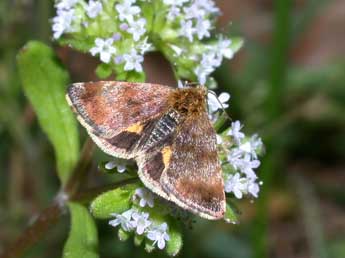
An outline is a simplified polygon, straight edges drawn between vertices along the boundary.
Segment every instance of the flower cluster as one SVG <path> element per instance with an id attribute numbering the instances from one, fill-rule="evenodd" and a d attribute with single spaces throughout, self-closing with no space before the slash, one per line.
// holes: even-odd
<path id="1" fill-rule="evenodd" d="M 178 17 L 184 17 L 180 21 L 179 35 L 187 38 L 191 43 L 196 36 L 200 41 L 204 38 L 210 37 L 210 31 L 212 27 L 211 22 L 209 18 L 220 11 L 215 5 L 214 1 L 210 0 L 197 0 L 193 1 L 185 0 L 163 0 L 164 4 L 168 5 L 169 7 L 167 18 L 170 22 L 174 22 Z"/>
<path id="2" fill-rule="evenodd" d="M 155 247 L 156 243 L 159 249 L 164 249 L 166 245 L 166 241 L 170 240 L 168 225 L 165 222 L 160 224 L 155 223 L 153 220 L 150 220 L 149 213 L 141 212 L 137 210 L 132 208 L 133 209 L 128 210 L 121 214 L 112 214 L 115 218 L 108 223 L 115 227 L 120 225 L 122 230 L 126 232 L 134 232 L 138 235 L 143 235 L 150 240 L 154 242 L 151 244 Z"/>
<path id="3" fill-rule="evenodd" d="M 197 76 L 199 83 L 203 85 L 207 82 L 207 78 L 216 68 L 220 66 L 224 57 L 229 59 L 233 58 L 234 52 L 231 48 L 232 41 L 229 39 L 224 39 L 223 37 L 219 37 L 219 38 L 216 44 L 212 46 L 209 46 L 205 52 L 206 53 L 203 53 L 201 57 L 200 64 L 196 67 L 194 71 Z"/>
<path id="4" fill-rule="evenodd" d="M 250 195 L 257 198 L 260 190 L 259 186 L 263 183 L 257 181 L 257 176 L 254 170 L 259 167 L 260 163 L 258 159 L 258 153 L 261 153 L 263 149 L 263 143 L 256 133 L 248 139 L 242 131 L 241 133 L 242 126 L 239 121 L 231 122 L 231 127 L 221 135 L 217 135 L 217 143 L 219 146 L 220 156 L 224 156 L 227 158 L 222 161 L 223 169 L 223 175 L 225 180 L 224 189 L 226 193 L 233 193 L 236 198 L 241 199 L 245 195 Z M 218 118 L 217 114 L 217 110 L 229 107 L 228 102 L 231 96 L 227 93 L 222 93 L 217 97 L 215 93 L 209 92 L 208 95 L 208 104 L 209 116 L 214 123 Z M 230 170 L 228 167 L 230 164 Z"/>
<path id="5" fill-rule="evenodd" d="M 53 32 L 53 37 L 56 39 L 60 38 L 63 33 L 69 33 L 73 32 L 72 22 L 76 19 L 75 13 L 74 6 L 77 2 L 77 0 L 68 0 L 70 1 L 65 0 L 67 1 L 62 1 L 57 3 L 55 6 L 57 10 L 57 16 L 53 18 L 53 24 L 52 28 Z"/>
<path id="6" fill-rule="evenodd" d="M 66 38 L 66 43 L 77 48 L 88 51 L 92 56 L 99 56 L 101 62 L 120 67 L 116 70 L 142 72 L 143 55 L 151 48 L 151 44 L 147 42 L 146 29 L 147 24 L 146 19 L 142 16 L 141 9 L 138 5 L 135 5 L 136 0 L 109 1 L 91 0 L 87 2 L 80 0 L 62 0 L 56 2 L 57 15 L 53 19 L 53 25 L 54 39 L 59 40 L 64 33 L 71 36 Z M 81 40 L 78 45 L 73 39 L 73 36 Z M 79 47 L 84 44 L 88 44 L 85 47 Z"/>
<path id="7" fill-rule="evenodd" d="M 143 64 L 145 52 L 156 50 L 160 51 L 174 65 L 175 75 L 180 78 L 196 81 L 203 85 L 207 84 L 210 75 L 222 62 L 223 58 L 231 58 L 241 45 L 241 40 L 226 38 L 222 35 L 216 35 L 215 39 L 211 38 L 215 18 L 220 13 L 213 0 L 154 0 L 150 1 L 134 0 L 57 0 L 55 5 L 57 14 L 52 20 L 53 37 L 62 44 L 66 44 L 79 50 L 87 52 L 94 56 L 98 56 L 103 65 L 98 75 L 105 78 L 115 71 L 118 79 L 124 80 L 128 79 L 141 80 L 139 74 L 143 76 Z M 133 78 L 129 77 L 136 74 Z"/>
<path id="8" fill-rule="evenodd" d="M 257 154 L 262 152 L 263 146 L 262 140 L 255 134 L 249 138 L 244 135 L 241 131 L 242 126 L 239 121 L 234 121 L 231 125 L 225 136 L 230 137 L 230 141 L 232 144 L 227 153 L 227 161 L 232 167 L 232 174 L 225 175 L 225 192 L 232 193 L 234 194 L 236 198 L 241 199 L 243 195 L 248 194 L 256 198 L 257 198 L 262 182 L 257 181 L 257 176 L 254 170 L 260 166 Z"/>

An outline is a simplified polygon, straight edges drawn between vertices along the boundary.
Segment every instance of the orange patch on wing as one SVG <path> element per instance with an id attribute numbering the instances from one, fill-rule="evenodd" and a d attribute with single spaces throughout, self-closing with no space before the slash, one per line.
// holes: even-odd
<path id="1" fill-rule="evenodd" d="M 165 167 L 168 167 L 170 160 L 172 152 L 171 148 L 168 146 L 164 147 L 162 150 L 163 162 Z"/>
<path id="2" fill-rule="evenodd" d="M 137 124 L 134 124 L 126 129 L 125 131 L 139 134 L 141 133 L 144 127 L 143 124 L 139 123 L 135 123 Z"/>

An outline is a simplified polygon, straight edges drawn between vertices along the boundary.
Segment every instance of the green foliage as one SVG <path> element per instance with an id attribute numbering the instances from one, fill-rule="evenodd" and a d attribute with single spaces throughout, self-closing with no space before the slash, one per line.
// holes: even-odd
<path id="1" fill-rule="evenodd" d="M 99 78 L 104 79 L 108 77 L 112 74 L 112 70 L 111 66 L 105 63 L 101 63 L 103 64 L 98 65 L 96 69 L 96 74 Z"/>
<path id="2" fill-rule="evenodd" d="M 95 218 L 102 219 L 106 219 L 111 218 L 111 213 L 121 213 L 129 209 L 131 205 L 131 198 L 135 190 L 139 186 L 136 184 L 130 184 L 107 192 L 100 195 L 91 202 L 90 209 L 92 214 Z"/>
<path id="3" fill-rule="evenodd" d="M 180 225 L 175 221 L 170 220 L 169 223 L 169 233 L 170 239 L 167 243 L 166 250 L 167 254 L 171 256 L 176 256 L 179 252 L 181 249 L 183 244 L 182 237 L 182 230 Z"/>
<path id="4" fill-rule="evenodd" d="M 67 86 L 69 82 L 69 77 L 67 72 L 60 65 L 56 59 L 54 52 L 49 46 L 37 41 L 31 41 L 24 46 L 18 55 L 17 59 L 20 77 L 22 82 L 24 91 L 31 103 L 37 115 L 38 120 L 42 129 L 46 133 L 54 148 L 56 156 L 57 168 L 60 179 L 63 183 L 67 180 L 70 173 L 78 160 L 79 148 L 79 143 L 77 125 L 73 114 L 64 97 Z"/>
<path id="5" fill-rule="evenodd" d="M 231 204 L 228 200 L 226 207 L 226 212 L 224 217 L 225 221 L 229 222 L 230 223 L 234 223 L 234 224 L 238 222 L 237 214 L 236 213 L 236 209 L 232 207 L 232 202 Z"/>
<path id="6" fill-rule="evenodd" d="M 121 228 L 119 228 L 118 233 L 118 237 L 120 241 L 124 241 L 128 240 L 131 234 L 131 233 L 125 231 Z"/>
<path id="7" fill-rule="evenodd" d="M 69 207 L 71 214 L 71 228 L 69 236 L 67 241 L 64 247 L 63 254 L 63 258 L 98 258 L 98 242 L 97 229 L 94 221 L 88 210 L 83 206 L 77 203 L 73 203 L 69 203 Z"/>

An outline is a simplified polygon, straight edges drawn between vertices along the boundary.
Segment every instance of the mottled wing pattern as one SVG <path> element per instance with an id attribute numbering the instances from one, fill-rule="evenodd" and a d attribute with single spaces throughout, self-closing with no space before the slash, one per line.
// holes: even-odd
<path id="1" fill-rule="evenodd" d="M 101 149 L 108 154 L 124 158 L 133 158 L 135 155 L 135 149 L 141 137 L 145 130 L 149 130 L 150 121 L 156 119 L 168 110 L 167 98 L 173 89 L 167 86 L 145 83 L 134 83 L 110 81 L 99 81 L 101 82 L 77 83 L 70 86 L 66 96 L 67 100 L 77 114 L 77 117 L 81 124 L 85 127 L 92 138 Z"/>
<path id="2" fill-rule="evenodd" d="M 218 219 L 223 217 L 226 205 L 221 168 L 216 149 L 216 134 L 210 122 L 206 113 L 199 114 L 201 115 L 188 117 L 179 127 L 174 139 L 174 143 L 170 150 L 165 150 L 165 163 L 168 165 L 162 173 L 160 180 L 163 190 L 169 197 L 169 199 L 184 208 L 198 214 L 203 217 L 209 219 Z"/>

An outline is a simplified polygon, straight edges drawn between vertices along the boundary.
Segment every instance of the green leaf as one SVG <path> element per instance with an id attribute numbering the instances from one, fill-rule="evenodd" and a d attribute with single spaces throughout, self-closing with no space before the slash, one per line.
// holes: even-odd
<path id="1" fill-rule="evenodd" d="M 235 224 L 238 223 L 237 213 L 237 209 L 233 206 L 233 204 L 228 201 L 227 200 L 226 211 L 224 217 L 224 219 L 226 222 Z"/>
<path id="2" fill-rule="evenodd" d="M 155 251 L 155 246 L 154 246 L 152 241 L 147 239 L 145 242 L 145 250 L 149 253 L 151 253 L 154 249 Z"/>
<path id="3" fill-rule="evenodd" d="M 98 240 L 97 231 L 95 223 L 88 210 L 83 206 L 77 203 L 73 203 L 69 203 L 69 207 L 71 214 L 71 229 L 66 243 L 64 247 L 63 254 L 63 258 L 81 258 L 79 257 L 88 258 L 98 258 Z"/>
<path id="4" fill-rule="evenodd" d="M 88 53 L 90 49 L 94 46 L 94 39 L 91 37 L 86 37 L 88 38 L 83 37 L 79 37 L 76 35 L 74 35 L 72 39 L 72 37 L 66 38 L 63 37 L 59 39 L 59 43 L 62 45 L 71 47 L 78 50 L 82 52 Z"/>
<path id="5" fill-rule="evenodd" d="M 118 233 L 118 237 L 120 241 L 124 241 L 128 240 L 130 236 L 130 232 L 127 232 L 125 231 L 121 228 L 119 228 Z"/>
<path id="6" fill-rule="evenodd" d="M 136 246 L 140 246 L 142 243 L 144 239 L 144 235 L 139 235 L 135 234 L 134 239 L 134 243 Z"/>
<path id="7" fill-rule="evenodd" d="M 110 65 L 108 64 L 103 63 L 99 65 L 98 65 L 96 69 L 96 74 L 99 78 L 104 79 L 108 77 L 112 74 L 112 69 Z"/>
<path id="8" fill-rule="evenodd" d="M 130 82 L 145 82 L 146 76 L 144 72 L 136 72 L 130 71 L 132 72 L 128 72 L 127 77 L 127 81 Z"/>
<path id="9" fill-rule="evenodd" d="M 169 224 L 169 235 L 170 239 L 171 240 L 167 241 L 166 251 L 168 255 L 172 256 L 176 256 L 179 252 L 181 249 L 183 244 L 182 237 L 182 230 L 178 222 L 171 219 L 168 224 Z"/>
<path id="10" fill-rule="evenodd" d="M 243 45 L 244 43 L 243 39 L 238 37 L 234 37 L 232 38 L 231 39 L 231 43 L 230 47 L 233 51 L 234 53 L 238 52 Z"/>
<path id="11" fill-rule="evenodd" d="M 43 43 L 35 41 L 31 41 L 23 47 L 17 57 L 19 72 L 25 93 L 32 105 L 36 113 L 40 125 L 53 145 L 55 151 L 58 174 L 63 184 L 67 179 L 78 159 L 79 151 L 79 144 L 77 123 L 73 114 L 65 99 L 66 88 L 69 83 L 69 77 L 67 72 L 60 66 L 52 49 Z"/>
<path id="12" fill-rule="evenodd" d="M 122 213 L 127 210 L 131 208 L 131 198 L 134 193 L 135 189 L 139 187 L 138 184 L 128 184 L 128 185 L 112 190 L 102 194 L 95 198 L 91 204 L 90 209 L 93 216 L 99 219 L 107 219 L 111 218 L 111 213 Z"/>

